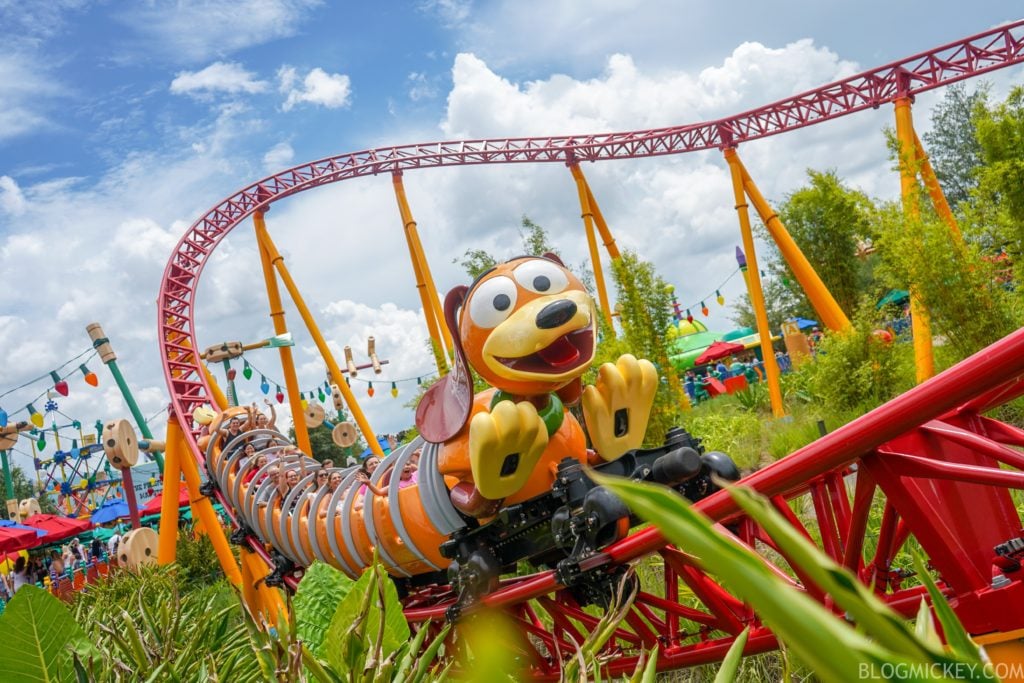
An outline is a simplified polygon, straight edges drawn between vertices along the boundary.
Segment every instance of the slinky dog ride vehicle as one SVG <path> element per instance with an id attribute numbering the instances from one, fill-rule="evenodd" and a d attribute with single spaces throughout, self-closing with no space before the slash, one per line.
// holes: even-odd
<path id="1" fill-rule="evenodd" d="M 409 589 L 432 584 L 451 585 L 460 597 L 449 616 L 498 586 L 499 578 L 523 559 L 536 566 L 556 568 L 562 581 L 587 601 L 606 601 L 618 574 L 587 575 L 579 566 L 592 553 L 626 536 L 633 520 L 623 503 L 588 477 L 585 469 L 668 484 L 695 501 L 717 490 L 711 478 L 739 479 L 735 465 L 724 453 L 704 453 L 699 441 L 680 428 L 671 430 L 662 446 L 641 450 L 659 378 L 652 363 L 626 355 L 599 368 L 596 385 L 582 387 L 581 377 L 593 362 L 597 342 L 596 307 L 580 281 L 554 256 L 514 258 L 484 273 L 470 286 L 455 287 L 445 299 L 445 318 L 456 344 L 456 367 L 428 390 L 417 408 L 416 421 L 421 437 L 387 457 L 372 475 L 369 488 L 357 482 L 357 468 L 334 468 L 343 478 L 333 491 L 315 486 L 319 463 L 300 453 L 283 435 L 272 430 L 252 430 L 220 438 L 221 427 L 244 410 L 232 408 L 215 417 L 206 446 L 209 474 L 245 523 L 241 533 L 255 533 L 279 552 L 276 578 L 318 558 L 355 577 L 378 555 L 400 586 Z M 421 453 L 416 482 L 403 481 L 401 474 L 415 453 Z M 593 449 L 588 449 L 582 427 L 567 406 L 581 405 Z M 294 470 L 302 475 L 284 494 L 275 482 Z M 247 441 L 262 445 L 256 456 L 243 456 Z M 473 371 L 491 386 L 474 393 Z"/>

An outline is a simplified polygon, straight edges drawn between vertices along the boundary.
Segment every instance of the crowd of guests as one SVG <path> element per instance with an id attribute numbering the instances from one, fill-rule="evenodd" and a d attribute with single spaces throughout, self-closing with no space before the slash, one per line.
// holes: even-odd
<path id="1" fill-rule="evenodd" d="M 7 602 L 22 586 L 31 585 L 46 588 L 63 580 L 72 580 L 75 573 L 85 571 L 93 564 L 108 561 L 108 557 L 115 556 L 122 536 L 116 532 L 105 543 L 95 536 L 87 547 L 77 537 L 73 538 L 59 549 L 52 547 L 40 550 L 34 549 L 28 556 L 20 555 L 13 562 L 9 573 L 0 572 L 0 600 Z"/>
<path id="2" fill-rule="evenodd" d="M 684 381 L 684 388 L 691 402 L 695 404 L 711 398 L 712 394 L 707 388 L 713 378 L 724 383 L 728 378 L 743 376 L 749 385 L 762 381 L 765 376 L 764 363 L 756 354 L 751 353 L 744 356 L 723 359 L 699 369 L 686 370 Z M 786 373 L 792 371 L 792 364 L 789 355 L 782 351 L 776 351 L 775 359 L 781 373 Z"/>

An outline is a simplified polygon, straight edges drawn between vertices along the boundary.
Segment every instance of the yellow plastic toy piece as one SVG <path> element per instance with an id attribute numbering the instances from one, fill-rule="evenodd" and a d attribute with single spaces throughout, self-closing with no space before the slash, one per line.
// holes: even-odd
<path id="1" fill-rule="evenodd" d="M 615 364 L 605 363 L 600 367 L 596 384 L 585 387 L 582 399 L 584 416 L 593 445 L 601 457 L 607 461 L 614 460 L 629 450 L 641 447 L 645 435 L 658 383 L 657 371 L 650 361 L 625 354 L 619 358 Z"/>
<path id="2" fill-rule="evenodd" d="M 501 499 L 513 494 L 526 485 L 548 443 L 548 435 L 546 427 L 533 404 L 526 402 L 499 401 L 490 412 L 478 412 L 471 420 L 469 438 L 470 466 L 476 488 L 484 497 L 494 500 Z"/>

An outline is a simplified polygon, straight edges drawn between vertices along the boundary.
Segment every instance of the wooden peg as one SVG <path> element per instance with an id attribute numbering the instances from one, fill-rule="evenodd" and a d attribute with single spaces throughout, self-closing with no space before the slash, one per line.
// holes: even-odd
<path id="1" fill-rule="evenodd" d="M 346 369 L 350 376 L 355 377 L 357 374 L 357 369 L 353 357 L 351 347 L 346 345 L 344 348 L 344 352 L 346 364 Z"/>
<path id="2" fill-rule="evenodd" d="M 373 370 L 375 374 L 381 374 L 382 370 L 380 361 L 376 353 L 375 346 L 375 340 L 373 336 L 368 337 L 368 343 L 367 352 L 371 360 Z"/>

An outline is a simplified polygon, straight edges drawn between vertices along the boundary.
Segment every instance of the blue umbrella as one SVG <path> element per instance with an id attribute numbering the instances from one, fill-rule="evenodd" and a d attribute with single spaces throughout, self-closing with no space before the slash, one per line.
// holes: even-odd
<path id="1" fill-rule="evenodd" d="M 799 317 L 794 319 L 799 329 L 804 329 L 817 326 L 819 322 Z"/>
<path id="2" fill-rule="evenodd" d="M 34 531 L 38 537 L 46 536 L 48 532 L 44 530 L 24 525 L 8 520 L 0 520 L 0 527 L 8 527 L 18 529 L 22 529 Z"/>
<path id="3" fill-rule="evenodd" d="M 124 517 L 128 517 L 130 513 L 128 506 L 124 501 L 118 500 L 112 500 L 106 502 L 92 514 L 90 519 L 93 524 L 103 524 Z"/>

